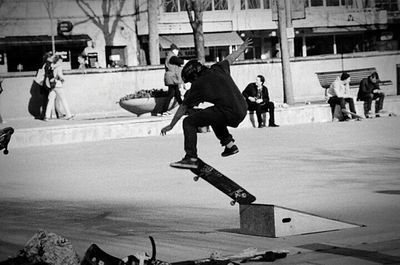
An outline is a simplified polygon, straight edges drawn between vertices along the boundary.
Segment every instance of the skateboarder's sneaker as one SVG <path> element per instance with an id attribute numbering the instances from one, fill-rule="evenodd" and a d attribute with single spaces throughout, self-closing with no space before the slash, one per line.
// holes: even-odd
<path id="1" fill-rule="evenodd" d="M 234 144 L 231 148 L 225 147 L 224 151 L 221 154 L 222 157 L 225 157 L 238 153 L 239 151 L 238 147 L 235 145 Z"/>
<path id="2" fill-rule="evenodd" d="M 197 169 L 199 165 L 198 159 L 197 158 L 193 158 L 187 157 L 185 156 L 182 160 L 175 162 L 170 163 L 171 168 L 172 167 L 186 169 Z"/>

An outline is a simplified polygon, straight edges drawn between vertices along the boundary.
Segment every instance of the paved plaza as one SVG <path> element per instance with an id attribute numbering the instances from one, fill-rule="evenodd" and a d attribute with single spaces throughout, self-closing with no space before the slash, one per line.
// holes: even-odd
<path id="1" fill-rule="evenodd" d="M 240 151 L 236 156 L 221 158 L 222 148 L 212 133 L 199 134 L 199 154 L 202 159 L 240 184 L 257 197 L 257 203 L 273 204 L 361 225 L 361 227 L 321 233 L 274 238 L 251 236 L 238 233 L 239 225 L 239 206 L 229 206 L 230 199 L 204 181 L 193 182 L 191 171 L 172 169 L 167 164 L 183 157 L 183 136 L 178 134 L 61 145 L 13 148 L 8 156 L 0 155 L 0 261 L 16 254 L 39 228 L 59 234 L 71 240 L 76 251 L 82 256 L 91 243 L 95 243 L 112 255 L 122 257 L 141 251 L 150 251 L 151 246 L 147 236 L 153 236 L 157 244 L 157 258 L 171 262 L 206 257 L 215 250 L 228 255 L 254 246 L 260 250 L 273 250 L 284 249 L 290 252 L 288 257 L 274 263 L 283 264 L 400 264 L 400 117 L 389 117 L 353 122 L 315 123 L 258 129 L 248 128 L 232 130 Z"/>

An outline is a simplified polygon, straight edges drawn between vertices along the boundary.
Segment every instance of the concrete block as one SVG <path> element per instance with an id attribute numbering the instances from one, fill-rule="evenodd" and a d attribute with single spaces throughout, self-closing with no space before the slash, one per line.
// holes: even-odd
<path id="1" fill-rule="evenodd" d="M 274 205 L 260 204 L 251 204 L 249 205 L 240 205 L 240 232 L 244 234 L 269 237 L 281 237 L 294 235 L 314 233 L 360 227 L 360 225 L 345 222 L 331 219 L 300 211 Z"/>

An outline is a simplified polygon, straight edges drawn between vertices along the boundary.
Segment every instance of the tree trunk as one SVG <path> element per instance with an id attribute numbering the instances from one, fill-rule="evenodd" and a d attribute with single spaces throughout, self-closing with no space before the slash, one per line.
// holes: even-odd
<path id="1" fill-rule="evenodd" d="M 203 13 L 204 3 L 203 1 L 187 0 L 186 1 L 186 5 L 189 21 L 193 31 L 195 48 L 197 59 L 202 63 L 206 62 L 205 61 L 205 52 L 204 43 L 203 20 Z"/>
<path id="2" fill-rule="evenodd" d="M 294 99 L 292 83 L 292 79 L 290 67 L 289 51 L 287 35 L 286 28 L 286 17 L 285 4 L 285 0 L 276 0 L 278 9 L 278 20 L 280 39 L 281 54 L 282 68 L 283 81 L 284 93 L 284 103 L 290 104 L 294 104 Z"/>
<path id="3" fill-rule="evenodd" d="M 148 14 L 149 36 L 149 50 L 150 64 L 152 65 L 156 65 L 160 64 L 159 38 L 158 27 L 158 0 L 148 0 Z"/>

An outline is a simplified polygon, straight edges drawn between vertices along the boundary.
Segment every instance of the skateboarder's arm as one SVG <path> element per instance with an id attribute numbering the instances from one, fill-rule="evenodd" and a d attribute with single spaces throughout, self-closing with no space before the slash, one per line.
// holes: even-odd
<path id="1" fill-rule="evenodd" d="M 251 45 L 252 45 L 252 40 L 248 38 L 243 42 L 243 43 L 238 49 L 234 51 L 225 58 L 229 63 L 230 64 L 232 64 L 240 55 L 241 54 Z"/>
<path id="2" fill-rule="evenodd" d="M 187 112 L 188 108 L 189 107 L 184 104 L 181 104 L 176 112 L 169 125 L 168 125 L 161 130 L 161 134 L 164 135 L 166 134 L 166 132 L 171 130 L 185 113 Z"/>

